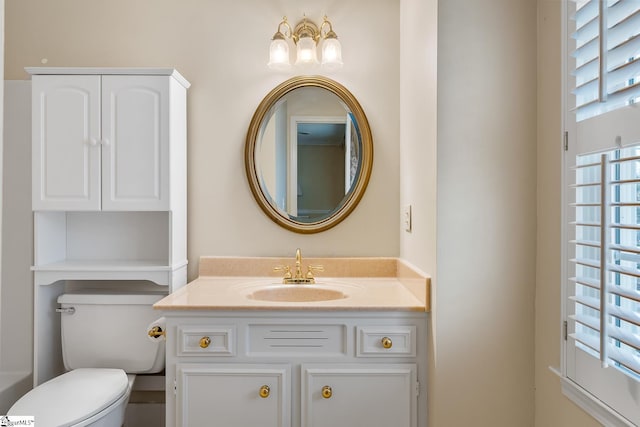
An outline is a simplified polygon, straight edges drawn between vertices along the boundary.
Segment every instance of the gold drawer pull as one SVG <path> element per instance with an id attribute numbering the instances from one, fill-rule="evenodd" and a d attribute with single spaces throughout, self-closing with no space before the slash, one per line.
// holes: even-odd
<path id="1" fill-rule="evenodd" d="M 323 398 L 328 399 L 332 397 L 332 388 L 329 386 L 324 386 L 321 391 L 322 395 Z"/>
<path id="2" fill-rule="evenodd" d="M 383 337 L 381 341 L 383 348 L 388 349 L 390 349 L 391 348 L 393 344 L 391 338 L 387 337 Z"/>
<path id="3" fill-rule="evenodd" d="M 211 341 L 210 337 L 206 336 L 200 339 L 199 344 L 201 348 L 206 348 L 210 345 Z"/>
<path id="4" fill-rule="evenodd" d="M 268 385 L 264 385 L 260 387 L 259 394 L 261 398 L 265 398 L 269 397 L 270 393 L 270 388 Z"/>

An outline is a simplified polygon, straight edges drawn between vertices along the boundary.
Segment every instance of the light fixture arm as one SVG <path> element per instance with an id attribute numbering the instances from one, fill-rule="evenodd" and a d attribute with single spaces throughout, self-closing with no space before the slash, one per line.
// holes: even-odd
<path id="1" fill-rule="evenodd" d="M 292 29 L 287 20 L 287 16 L 284 16 L 282 21 L 279 24 L 277 30 L 272 39 L 273 40 L 279 39 L 284 40 L 287 38 L 291 38 L 292 36 Z M 284 31 L 280 30 L 283 26 L 285 27 Z"/>
<path id="2" fill-rule="evenodd" d="M 330 38 L 337 38 L 336 34 L 333 30 L 331 22 L 328 19 L 326 15 L 325 15 L 322 23 L 320 26 L 320 35 L 323 39 Z M 324 27 L 328 27 L 328 31 L 326 28 Z"/>
<path id="3" fill-rule="evenodd" d="M 312 22 L 308 21 L 305 15 L 303 15 L 303 20 L 297 24 L 293 32 L 291 37 L 296 45 L 300 39 L 304 37 L 310 37 L 316 44 L 320 38 L 320 32 L 317 26 Z"/>

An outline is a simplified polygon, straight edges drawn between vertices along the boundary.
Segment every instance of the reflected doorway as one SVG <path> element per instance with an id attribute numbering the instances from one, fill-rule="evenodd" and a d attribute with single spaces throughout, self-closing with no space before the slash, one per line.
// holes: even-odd
<path id="1" fill-rule="evenodd" d="M 320 218 L 329 215 L 343 199 L 345 194 L 345 166 L 346 128 L 345 118 L 338 122 L 332 121 L 316 122 L 298 121 L 296 125 L 297 167 L 296 199 L 297 203 L 297 216 L 309 219 Z"/>

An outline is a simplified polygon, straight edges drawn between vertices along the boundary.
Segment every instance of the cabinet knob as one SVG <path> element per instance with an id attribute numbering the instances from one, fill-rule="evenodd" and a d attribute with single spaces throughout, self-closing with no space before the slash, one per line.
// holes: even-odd
<path id="1" fill-rule="evenodd" d="M 386 349 L 390 349 L 391 348 L 393 344 L 391 338 L 387 337 L 383 337 L 381 341 L 382 346 Z"/>
<path id="2" fill-rule="evenodd" d="M 104 146 L 109 146 L 110 144 L 110 143 L 109 139 L 105 138 L 103 138 L 101 144 Z"/>
<path id="3" fill-rule="evenodd" d="M 324 385 L 326 386 L 323 386 L 321 391 L 322 395 L 323 398 L 328 399 L 332 397 L 332 389 L 330 386 Z"/>
<path id="4" fill-rule="evenodd" d="M 200 339 L 199 344 L 201 348 L 206 348 L 210 345 L 211 341 L 210 337 L 206 336 Z"/>
<path id="5" fill-rule="evenodd" d="M 91 146 L 95 146 L 99 143 L 98 142 L 95 138 L 90 138 L 89 141 L 88 141 Z"/>
<path id="6" fill-rule="evenodd" d="M 270 393 L 270 388 L 268 385 L 264 385 L 260 387 L 259 394 L 261 398 L 265 398 L 269 397 Z"/>

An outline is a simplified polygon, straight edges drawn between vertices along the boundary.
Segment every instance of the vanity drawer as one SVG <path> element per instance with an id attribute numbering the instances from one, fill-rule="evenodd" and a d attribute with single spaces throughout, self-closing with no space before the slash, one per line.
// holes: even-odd
<path id="1" fill-rule="evenodd" d="M 248 329 L 248 355 L 255 356 L 291 355 L 336 356 L 342 356 L 346 354 L 346 326 L 341 324 L 314 324 L 310 325 L 292 324 L 251 324 Z"/>
<path id="2" fill-rule="evenodd" d="M 365 327 L 357 327 L 356 357 L 416 357 L 416 326 L 367 326 Z"/>
<path id="3" fill-rule="evenodd" d="M 234 356 L 236 352 L 235 349 L 235 326 L 229 326 L 214 327 L 208 326 L 184 326 L 178 327 L 177 352 L 178 356 L 199 356 L 203 355 L 220 356 Z"/>

